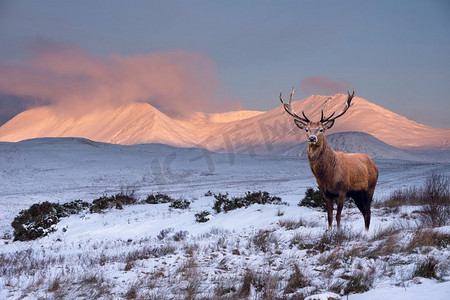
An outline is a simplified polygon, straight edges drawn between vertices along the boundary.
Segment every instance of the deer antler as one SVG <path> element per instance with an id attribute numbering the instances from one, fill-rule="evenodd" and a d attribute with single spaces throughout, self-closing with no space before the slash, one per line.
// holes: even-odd
<path id="1" fill-rule="evenodd" d="M 323 109 L 321 113 L 321 118 L 320 122 L 323 123 L 333 121 L 338 118 L 342 116 L 349 108 L 352 105 L 351 102 L 354 96 L 354 90 L 350 96 L 350 93 L 348 91 L 348 98 L 345 105 L 344 106 L 343 110 L 336 116 L 334 117 L 332 116 L 336 113 L 334 112 L 329 116 L 325 118 L 324 119 Z"/>
<path id="2" fill-rule="evenodd" d="M 310 123 L 310 120 L 308 119 L 303 110 L 302 113 L 303 117 L 301 117 L 295 113 L 292 107 L 292 99 L 294 95 L 296 89 L 292 88 L 289 99 L 289 102 L 287 103 L 284 102 L 282 98 L 282 93 L 280 90 L 280 94 L 279 98 L 286 112 L 293 117 L 301 121 L 306 123 Z"/>

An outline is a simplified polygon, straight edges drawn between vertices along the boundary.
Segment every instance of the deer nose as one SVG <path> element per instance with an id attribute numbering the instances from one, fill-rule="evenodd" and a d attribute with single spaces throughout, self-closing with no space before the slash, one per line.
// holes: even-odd
<path id="1" fill-rule="evenodd" d="M 309 135 L 309 142 L 317 142 L 317 137 L 315 135 L 311 135 L 310 137 Z"/>

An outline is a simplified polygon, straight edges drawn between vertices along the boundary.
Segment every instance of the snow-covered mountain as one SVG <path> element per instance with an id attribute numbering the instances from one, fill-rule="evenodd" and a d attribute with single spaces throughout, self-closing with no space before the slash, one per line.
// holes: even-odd
<path id="1" fill-rule="evenodd" d="M 369 134 L 361 132 L 340 132 L 328 135 L 327 139 L 332 149 L 346 153 L 363 153 L 372 158 L 385 159 L 397 159 L 417 161 L 440 162 L 450 162 L 450 151 L 434 151 L 430 150 L 426 151 L 410 150 L 405 150 L 394 147 L 385 143 Z M 305 141 L 295 146 L 280 153 L 280 155 L 293 156 L 299 156 L 303 158 L 307 157 L 306 151 L 307 147 L 307 142 Z"/>
<path id="2" fill-rule="evenodd" d="M 305 140 L 305 134 L 295 126 L 291 119 L 280 106 L 268 112 L 242 111 L 214 114 L 197 113 L 185 118 L 174 118 L 166 115 L 147 103 L 134 103 L 114 108 L 107 108 L 77 117 L 70 117 L 51 107 L 39 107 L 22 112 L 0 128 L 0 141 L 14 142 L 32 138 L 49 137 L 81 137 L 96 141 L 121 144 L 161 143 L 179 147 L 198 147 L 220 152 L 256 154 L 271 154 L 286 151 Z M 440 129 L 417 123 L 374 104 L 362 98 L 356 97 L 352 107 L 335 125 L 328 133 L 355 131 L 364 132 L 392 146 L 402 149 L 450 149 L 450 129 Z M 293 103 L 294 109 L 299 112 L 304 111 L 311 120 L 319 120 L 322 107 L 327 115 L 335 111 L 340 111 L 346 99 L 346 95 L 339 94 L 332 97 L 314 95 Z"/>

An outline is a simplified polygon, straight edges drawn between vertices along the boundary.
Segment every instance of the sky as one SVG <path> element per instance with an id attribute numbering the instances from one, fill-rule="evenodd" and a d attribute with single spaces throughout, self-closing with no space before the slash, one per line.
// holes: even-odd
<path id="1" fill-rule="evenodd" d="M 293 86 L 297 89 L 296 101 L 313 94 L 330 95 L 354 89 L 357 95 L 415 121 L 435 127 L 450 128 L 450 0 L 329 1 L 320 0 L 276 1 L 169 1 L 4 1 L 0 1 L 0 126 L 21 111 L 41 105 L 53 105 L 63 113 L 80 114 L 110 105 L 119 105 L 137 101 L 148 102 L 169 115 L 182 115 L 195 111 L 213 112 L 244 109 L 268 111 L 280 105 L 278 98 L 281 89 L 286 95 Z"/>

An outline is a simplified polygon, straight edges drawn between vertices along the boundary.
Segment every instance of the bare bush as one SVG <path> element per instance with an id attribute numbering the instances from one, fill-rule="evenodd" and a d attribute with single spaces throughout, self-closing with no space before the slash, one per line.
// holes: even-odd
<path id="1" fill-rule="evenodd" d="M 157 236 L 158 239 L 161 240 L 166 239 L 164 238 L 168 237 L 169 233 L 173 232 L 175 230 L 172 228 L 165 228 L 167 229 L 162 229 Z"/>
<path id="2" fill-rule="evenodd" d="M 422 226 L 431 228 L 445 226 L 450 224 L 450 197 L 449 178 L 441 174 L 433 173 L 426 177 L 424 185 L 419 188 L 415 187 L 411 187 L 407 189 L 397 190 L 393 192 L 383 204 L 385 207 L 392 208 L 396 208 L 407 205 L 421 206 L 422 208 L 419 215 L 419 219 L 422 225 Z"/>
<path id="3" fill-rule="evenodd" d="M 433 173 L 426 180 L 425 185 L 421 192 L 422 202 L 422 214 L 420 215 L 420 219 L 423 225 L 429 227 L 438 227 L 445 226 L 450 224 L 450 201 L 449 178 L 442 175 Z"/>
<path id="4" fill-rule="evenodd" d="M 189 234 L 189 232 L 187 231 L 179 231 L 175 233 L 172 237 L 173 240 L 177 242 L 185 240 Z"/>

